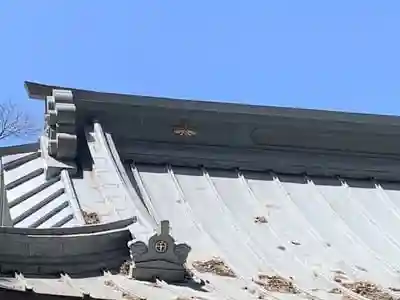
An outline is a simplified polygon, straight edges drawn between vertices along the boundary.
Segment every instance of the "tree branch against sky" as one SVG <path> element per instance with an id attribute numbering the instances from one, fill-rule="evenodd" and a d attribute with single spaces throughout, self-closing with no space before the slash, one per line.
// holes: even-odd
<path id="1" fill-rule="evenodd" d="M 27 139 L 32 137 L 37 136 L 40 131 L 38 124 L 34 121 L 31 115 L 21 107 L 20 107 L 15 103 L 10 100 L 0 103 L 0 141 L 12 138 Z"/>

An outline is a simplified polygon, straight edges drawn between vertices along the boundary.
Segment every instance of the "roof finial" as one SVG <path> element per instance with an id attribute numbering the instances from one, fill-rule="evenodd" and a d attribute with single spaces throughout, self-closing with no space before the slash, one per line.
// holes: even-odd
<path id="1" fill-rule="evenodd" d="M 163 235 L 169 235 L 169 229 L 170 229 L 169 225 L 169 221 L 167 220 L 162 220 L 160 224 L 160 234 Z"/>

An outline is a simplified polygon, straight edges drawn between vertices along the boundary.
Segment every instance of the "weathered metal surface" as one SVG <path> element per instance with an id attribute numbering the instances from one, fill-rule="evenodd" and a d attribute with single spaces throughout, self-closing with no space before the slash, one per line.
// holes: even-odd
<path id="1" fill-rule="evenodd" d="M 158 218 L 171 220 L 171 232 L 178 242 L 186 242 L 192 247 L 187 266 L 194 271 L 197 277 L 207 282 L 203 286 L 177 285 L 159 283 L 154 285 L 129 279 L 123 275 L 107 275 L 76 279 L 72 279 L 73 286 L 77 285 L 96 297 L 100 296 L 96 290 L 105 289 L 103 296 L 114 294 L 122 298 L 122 292 L 150 299 L 173 299 L 177 296 L 195 296 L 207 299 L 255 299 L 260 295 L 282 299 L 297 297 L 305 298 L 313 296 L 319 299 L 339 299 L 341 295 L 329 292 L 343 287 L 338 281 L 349 282 L 368 281 L 377 285 L 384 291 L 396 295 L 390 289 L 399 287 L 399 235 L 396 230 L 400 224 L 400 184 L 292 176 L 248 172 L 240 173 L 231 171 L 140 165 L 135 166 L 148 198 Z M 252 281 L 260 274 L 270 276 L 279 275 L 293 283 L 300 293 L 296 294 L 273 291 Z M 199 262 L 209 261 L 216 258 L 224 262 L 232 271 L 234 275 L 228 277 L 215 274 L 211 267 L 205 274 L 195 269 Z M 44 287 L 52 285 L 50 279 L 29 279 L 30 284 L 38 291 L 51 291 Z M 342 293 L 347 293 L 355 299 L 360 299 L 344 287 Z"/>

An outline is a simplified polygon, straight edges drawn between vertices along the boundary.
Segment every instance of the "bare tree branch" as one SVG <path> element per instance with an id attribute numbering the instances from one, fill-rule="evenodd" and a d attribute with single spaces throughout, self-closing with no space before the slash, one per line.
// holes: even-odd
<path id="1" fill-rule="evenodd" d="M 0 103 L 0 141 L 11 137 L 26 138 L 37 135 L 40 131 L 40 129 L 35 122 L 34 122 L 29 114 L 20 108 L 14 103 L 10 101 L 5 101 L 7 102 Z"/>

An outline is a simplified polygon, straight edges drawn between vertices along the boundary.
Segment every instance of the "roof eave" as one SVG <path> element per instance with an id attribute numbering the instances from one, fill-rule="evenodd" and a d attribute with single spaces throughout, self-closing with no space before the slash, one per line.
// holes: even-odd
<path id="1" fill-rule="evenodd" d="M 74 94 L 75 101 L 82 102 L 91 102 L 99 104 L 121 105 L 178 110 L 188 111 L 205 112 L 232 115 L 242 115 L 267 117 L 269 116 L 293 119 L 304 119 L 329 121 L 333 122 L 360 123 L 400 126 L 400 117 L 391 115 L 383 115 L 335 111 L 312 109 L 282 107 L 251 105 L 245 104 L 214 102 L 216 101 L 201 101 L 186 99 L 174 99 L 170 98 L 128 94 L 108 93 L 90 90 L 78 89 L 54 85 L 48 85 L 29 81 L 25 81 L 25 87 L 30 98 L 44 100 L 48 96 L 52 95 L 53 89 L 64 89 L 71 90 Z"/>

